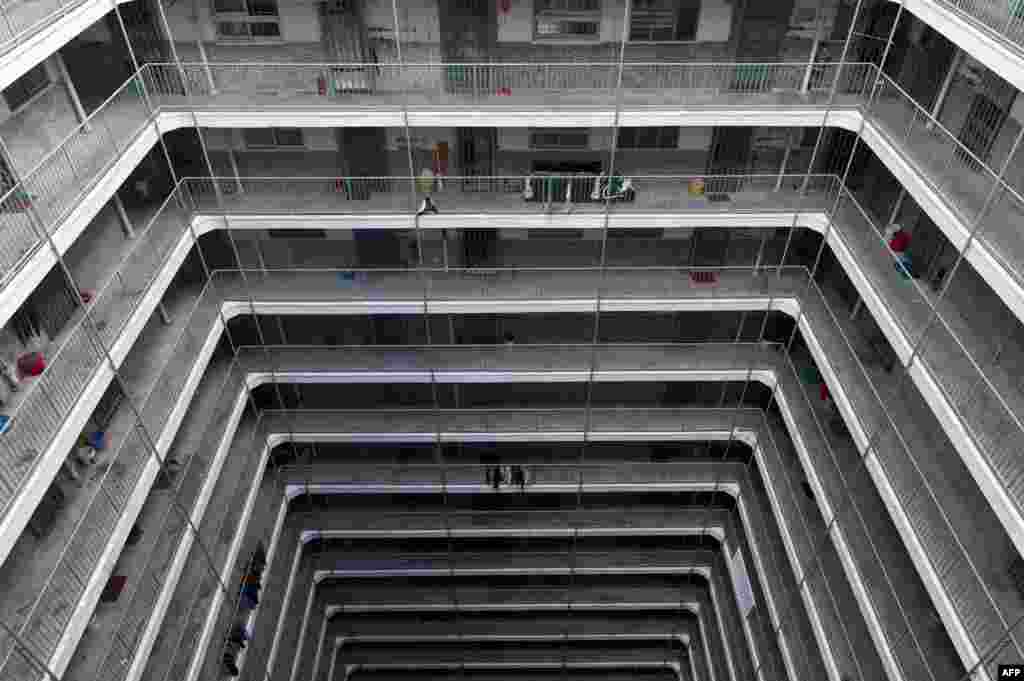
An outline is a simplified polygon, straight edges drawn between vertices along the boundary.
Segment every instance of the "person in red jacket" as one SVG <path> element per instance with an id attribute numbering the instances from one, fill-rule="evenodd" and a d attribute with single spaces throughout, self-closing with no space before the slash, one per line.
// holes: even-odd
<path id="1" fill-rule="evenodd" d="M 889 247 L 895 255 L 896 261 L 896 269 L 906 276 L 910 276 L 911 268 L 911 263 L 908 251 L 911 240 L 911 235 L 899 223 L 893 223 L 887 230 L 887 238 Z"/>

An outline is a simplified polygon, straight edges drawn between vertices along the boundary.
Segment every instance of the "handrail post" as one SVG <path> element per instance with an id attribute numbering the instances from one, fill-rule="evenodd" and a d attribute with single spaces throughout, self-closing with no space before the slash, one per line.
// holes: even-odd
<path id="1" fill-rule="evenodd" d="M 126 238 L 130 239 L 135 236 L 135 232 L 132 223 L 119 194 L 115 190 L 113 197 L 113 203 L 124 233 Z"/>
<path id="2" fill-rule="evenodd" d="M 816 32 L 808 61 L 803 78 L 800 90 L 801 94 L 808 94 L 810 83 L 821 41 L 820 32 Z"/>

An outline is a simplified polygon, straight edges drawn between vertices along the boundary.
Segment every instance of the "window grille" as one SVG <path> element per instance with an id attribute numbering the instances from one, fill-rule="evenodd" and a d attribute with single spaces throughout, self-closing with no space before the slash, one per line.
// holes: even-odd
<path id="1" fill-rule="evenodd" d="M 218 39 L 233 41 L 279 39 L 281 35 L 277 0 L 213 0 L 215 22 Z"/>
<path id="2" fill-rule="evenodd" d="M 627 127 L 619 129 L 618 147 L 622 149 L 677 149 L 679 141 L 679 127 Z"/>
<path id="3" fill-rule="evenodd" d="M 546 129 L 544 130 L 531 130 L 529 140 L 532 149 L 587 149 L 589 145 L 589 131 L 585 129 Z"/>
<path id="4" fill-rule="evenodd" d="M 635 0 L 631 11 L 630 32 L 630 41 L 647 42 L 692 41 L 696 39 L 700 10 L 700 0 Z"/>

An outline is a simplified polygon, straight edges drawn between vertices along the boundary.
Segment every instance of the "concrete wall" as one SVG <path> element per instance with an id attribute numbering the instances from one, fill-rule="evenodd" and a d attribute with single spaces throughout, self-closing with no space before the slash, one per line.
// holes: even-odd
<path id="1" fill-rule="evenodd" d="M 533 0 L 508 0 L 509 8 L 508 12 L 503 12 L 500 3 L 497 15 L 498 29 L 498 42 L 531 42 L 533 38 Z"/>
<path id="2" fill-rule="evenodd" d="M 202 0 L 193 5 L 192 0 L 181 0 L 165 7 L 172 36 L 183 60 L 195 60 L 200 58 L 194 41 L 197 35 L 201 36 L 209 61 L 253 61 L 323 60 L 324 55 L 321 43 L 321 31 L 315 2 L 308 0 L 279 0 L 278 5 L 281 40 L 250 41 L 217 41 L 212 4 L 209 0 Z"/>
<path id="3" fill-rule="evenodd" d="M 171 31 L 183 59 L 198 60 L 199 54 L 193 38 L 200 36 L 210 61 L 311 61 L 328 59 L 321 44 L 321 33 L 315 0 L 278 0 L 282 39 L 250 42 L 217 40 L 211 2 L 201 0 L 196 8 L 191 0 L 182 0 L 166 8 Z M 405 62 L 439 60 L 441 29 L 437 0 L 404 0 L 398 4 L 398 37 L 402 43 Z M 618 52 L 593 54 L 596 45 L 611 48 L 622 39 L 623 0 L 604 0 L 599 40 L 582 40 L 575 43 L 557 40 L 540 42 L 538 54 L 504 54 L 500 49 L 495 58 L 540 61 L 555 59 L 549 52 L 552 48 L 559 59 L 601 60 L 616 57 Z M 681 55 L 662 55 L 666 58 L 692 58 L 721 59 L 714 46 L 729 40 L 733 6 L 728 0 L 703 0 L 696 43 L 680 43 Z M 370 39 L 377 41 L 376 48 L 381 63 L 397 61 L 394 9 L 390 0 L 365 0 L 363 11 Z M 524 46 L 533 43 L 533 0 L 510 0 L 507 13 L 499 7 L 497 16 L 499 44 Z M 705 55 L 692 53 L 698 42 L 711 52 Z M 635 58 L 653 57 L 643 53 L 643 46 L 639 44 Z"/>

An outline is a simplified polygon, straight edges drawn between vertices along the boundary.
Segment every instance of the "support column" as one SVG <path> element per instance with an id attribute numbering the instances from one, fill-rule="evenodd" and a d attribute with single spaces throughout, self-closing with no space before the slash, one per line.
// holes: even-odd
<path id="1" fill-rule="evenodd" d="M 932 119 L 937 120 L 945 103 L 953 79 L 960 66 L 964 53 L 958 46 L 955 50 L 950 66 L 941 86 L 935 102 L 930 112 Z M 934 126 L 933 120 L 926 121 L 926 129 L 931 130 Z"/>
<path id="2" fill-rule="evenodd" d="M 113 196 L 113 202 L 119 219 L 121 223 L 122 229 L 125 234 L 126 238 L 134 238 L 135 234 L 133 226 L 121 199 L 118 193 L 116 191 Z"/>
<path id="3" fill-rule="evenodd" d="M 242 183 L 238 166 L 236 155 L 233 144 L 229 150 L 229 161 L 235 179 L 237 191 L 240 194 L 244 193 L 244 188 Z"/>
<path id="4" fill-rule="evenodd" d="M 65 83 L 74 109 L 79 122 L 83 124 L 83 128 L 86 132 L 90 132 L 90 127 L 87 121 L 87 116 L 76 89 L 74 85 L 62 56 L 58 50 L 53 55 L 53 59 L 61 78 Z"/>
<path id="5" fill-rule="evenodd" d="M 792 142 L 791 135 L 787 135 L 784 153 L 780 166 L 777 181 L 775 187 L 776 192 L 780 191 L 786 171 L 789 159 L 792 152 Z"/>
<path id="6" fill-rule="evenodd" d="M 201 39 L 197 39 L 196 43 L 202 65 L 207 78 L 210 95 L 217 95 L 217 90 L 214 78 L 209 63 L 205 49 L 205 47 Z M 198 34 L 201 29 L 197 21 L 194 27 Z"/>

